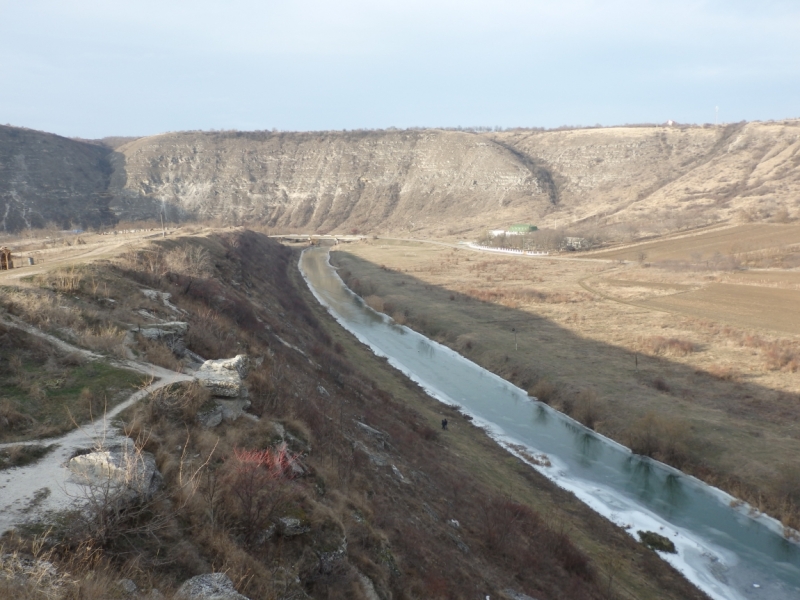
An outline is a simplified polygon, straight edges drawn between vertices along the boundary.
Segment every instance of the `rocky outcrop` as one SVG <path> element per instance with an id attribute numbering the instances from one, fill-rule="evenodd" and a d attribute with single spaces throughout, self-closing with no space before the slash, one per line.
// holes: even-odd
<path id="1" fill-rule="evenodd" d="M 243 396 L 246 391 L 243 380 L 247 373 L 248 363 L 246 355 L 238 355 L 232 359 L 206 360 L 195 373 L 195 377 L 199 384 L 208 389 L 212 396 L 227 398 L 238 398 Z"/>
<path id="2" fill-rule="evenodd" d="M 174 596 L 174 600 L 249 600 L 248 598 L 238 593 L 229 577 L 223 573 L 210 573 L 196 576 L 184 582 Z"/>
<path id="3" fill-rule="evenodd" d="M 121 498 L 130 500 L 150 498 L 161 487 L 162 477 L 156 466 L 155 458 L 151 453 L 138 450 L 132 440 L 127 438 L 119 445 L 75 456 L 68 461 L 67 466 L 77 483 L 90 486 L 107 486 L 118 493 Z"/>

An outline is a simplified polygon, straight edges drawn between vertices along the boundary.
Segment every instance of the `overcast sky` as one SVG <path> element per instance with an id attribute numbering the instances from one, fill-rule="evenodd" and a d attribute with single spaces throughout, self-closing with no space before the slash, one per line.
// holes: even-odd
<path id="1" fill-rule="evenodd" d="M 188 129 L 261 129 L 302 130 L 437 126 L 516 126 L 537 127 L 675 121 L 699 123 L 714 122 L 717 105 L 720 122 L 800 117 L 800 0 L 325 0 L 0 0 L 0 122 L 86 138 L 114 135 L 141 135 Z"/>

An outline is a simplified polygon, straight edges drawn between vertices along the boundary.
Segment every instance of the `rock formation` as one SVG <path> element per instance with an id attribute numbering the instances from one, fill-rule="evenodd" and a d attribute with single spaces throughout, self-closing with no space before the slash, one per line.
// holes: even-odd
<path id="1" fill-rule="evenodd" d="M 746 211 L 757 219 L 774 218 L 783 207 L 793 216 L 800 211 L 800 119 L 771 123 L 744 123 L 718 127 L 645 126 L 547 131 L 524 130 L 482 133 L 434 130 L 406 130 L 294 133 L 246 132 L 182 132 L 139 138 L 115 149 L 18 128 L 0 127 L 0 228 L 11 232 L 48 223 L 98 225 L 118 219 L 158 219 L 163 211 L 168 220 L 216 219 L 229 224 L 258 224 L 309 232 L 382 232 L 430 234 L 473 232 L 517 222 L 548 224 L 627 222 L 650 218 L 726 220 Z"/>

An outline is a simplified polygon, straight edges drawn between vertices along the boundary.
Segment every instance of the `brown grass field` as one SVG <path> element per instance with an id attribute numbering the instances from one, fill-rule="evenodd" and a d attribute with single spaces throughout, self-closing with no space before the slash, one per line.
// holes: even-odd
<path id="1" fill-rule="evenodd" d="M 739 255 L 743 258 L 757 259 L 774 255 L 783 255 L 800 249 L 800 224 L 781 224 L 752 223 L 728 227 L 716 228 L 692 234 L 682 234 L 666 236 L 662 239 L 618 248 L 593 252 L 591 257 L 616 260 L 638 261 L 642 252 L 648 261 L 689 261 L 702 262 L 712 260 L 716 253 L 726 256 Z"/>
<path id="2" fill-rule="evenodd" d="M 442 342 L 607 435 L 641 452 L 660 458 L 721 487 L 797 527 L 800 490 L 796 457 L 800 449 L 800 339 L 796 271 L 731 271 L 690 264 L 555 260 L 494 255 L 419 243 L 374 241 L 342 247 L 331 255 L 344 279 L 375 307 Z M 695 247 L 714 247 L 708 240 L 694 240 Z M 774 235 L 775 243 L 783 247 L 789 238 Z M 512 328 L 516 329 L 518 349 L 514 346 Z M 772 251 L 758 235 L 763 250 Z M 719 232 L 704 234 L 716 238 Z"/>

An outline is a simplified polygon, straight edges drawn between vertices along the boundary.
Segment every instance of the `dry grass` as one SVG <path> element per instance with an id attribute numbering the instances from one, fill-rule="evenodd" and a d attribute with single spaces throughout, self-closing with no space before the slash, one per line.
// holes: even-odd
<path id="1" fill-rule="evenodd" d="M 686 356 L 696 351 L 696 344 L 688 340 L 673 338 L 666 338 L 662 336 L 653 336 L 642 340 L 641 345 L 644 350 L 655 355 L 680 356 Z"/>

